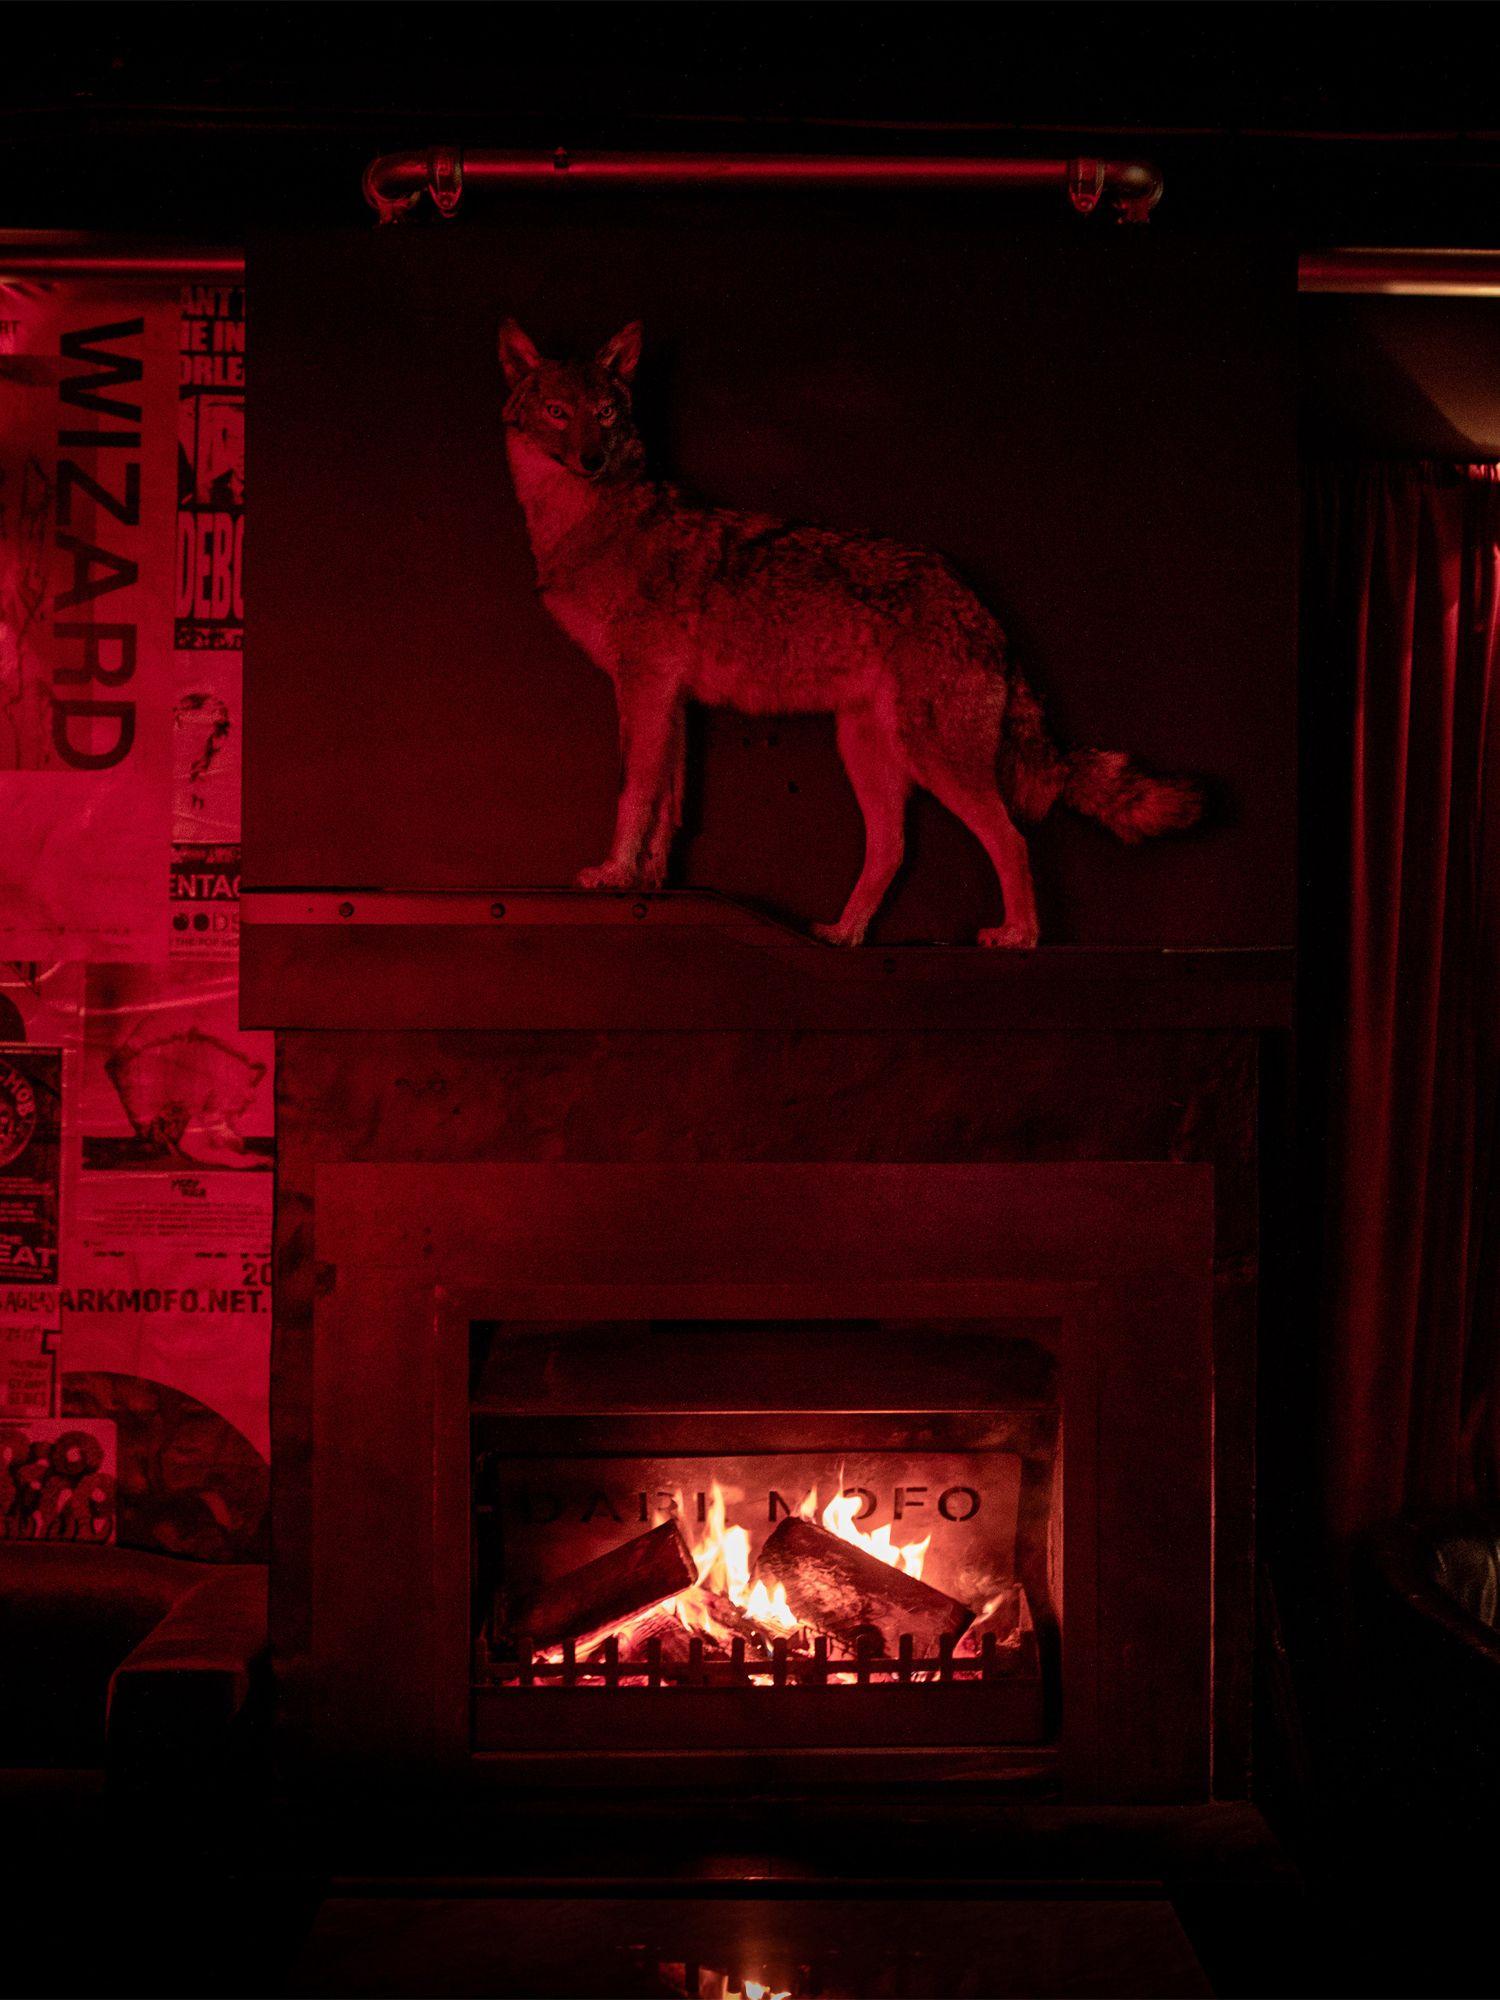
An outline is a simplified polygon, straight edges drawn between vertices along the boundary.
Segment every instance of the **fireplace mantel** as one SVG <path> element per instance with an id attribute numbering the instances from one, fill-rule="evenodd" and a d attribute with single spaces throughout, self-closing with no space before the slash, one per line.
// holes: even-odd
<path id="1" fill-rule="evenodd" d="M 312 1029 L 574 1030 L 789 1030 L 951 1032 L 1041 1029 L 1173 1030 L 1276 1029 L 1290 1025 L 1292 954 L 1287 950 L 1048 947 L 1026 954 L 942 944 L 838 951 L 734 902 L 701 890 L 628 895 L 533 889 L 410 892 L 325 889 L 246 892 L 242 901 L 241 1012 L 246 1026 Z"/>

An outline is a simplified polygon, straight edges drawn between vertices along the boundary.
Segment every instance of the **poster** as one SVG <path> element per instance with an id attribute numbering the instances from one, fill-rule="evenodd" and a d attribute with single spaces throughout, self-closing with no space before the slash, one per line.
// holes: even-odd
<path id="1" fill-rule="evenodd" d="M 173 439 L 176 427 L 175 306 L 169 294 L 112 292 L 81 285 L 7 284 L 0 276 L 0 770 L 6 786 L 6 839 L 0 859 L 0 957 L 43 962 L 99 955 L 164 958 L 167 936 L 160 905 L 171 838 L 166 792 L 171 762 Z"/>
<path id="2" fill-rule="evenodd" d="M 0 1042 L 0 1417 L 49 1417 L 55 1412 L 58 1339 L 58 1289 L 63 1177 L 63 1050 Z"/>
<path id="3" fill-rule="evenodd" d="M 263 1553 L 268 1489 L 273 1037 L 241 1033 L 237 1017 L 244 495 L 244 313 L 241 287 L 9 284 L 0 269 L 0 771 L 11 838 L 0 853 L 0 1066 L 0 1205 L 0 1414 L 12 1459 L 24 1433 L 35 1496 L 21 1540 L 87 1532 L 170 1553 L 231 1561 Z M 47 1453 L 56 1437 L 109 1440 L 91 1479 L 109 1484 L 108 1508 L 68 1501 Z"/>
<path id="4" fill-rule="evenodd" d="M 62 1290 L 69 1376 L 100 1371 L 161 1384 L 215 1412 L 264 1458 L 270 1451 L 265 1399 L 271 1320 L 268 1244 L 256 1250 L 226 1241 L 216 1246 L 194 1246 L 166 1236 L 143 1246 L 97 1253 L 87 1258 L 81 1281 Z M 269 1200 L 259 1210 L 265 1228 L 269 1227 Z"/>
<path id="5" fill-rule="evenodd" d="M 272 1175 L 256 1168 L 161 1171 L 140 1163 L 117 1168 L 84 1167 L 61 1302 L 65 1354 L 64 1409 L 73 1414 L 114 1419 L 120 1430 L 120 1510 L 123 1535 L 131 1544 L 206 1560 L 248 1558 L 264 1553 L 270 1445 L 267 1393 L 271 1331 Z"/>
<path id="6" fill-rule="evenodd" d="M 50 1417 L 56 1411 L 58 1388 L 58 1296 L 55 1288 L 0 1284 L 0 1420 Z"/>
<path id="7" fill-rule="evenodd" d="M 179 650 L 241 650 L 243 619 L 245 314 L 243 287 L 219 283 L 192 283 L 182 288 L 179 328 L 178 489 L 175 643 Z"/>
<path id="8" fill-rule="evenodd" d="M 45 1287 L 57 1285 L 61 1198 L 62 1123 L 62 1050 L 0 1043 L 0 1283 L 20 1281 Z"/>
<path id="9" fill-rule="evenodd" d="M 236 842 L 220 844 L 175 844 L 171 864 L 169 957 L 176 961 L 226 960 L 237 963 L 239 943 L 240 845 Z"/>
<path id="10" fill-rule="evenodd" d="M 0 1426 L 0 1540 L 107 1543 L 116 1540 L 117 1457 L 116 1428 L 110 1420 L 44 1419 Z"/>
<path id="11" fill-rule="evenodd" d="M 0 1287 L 0 1418 L 52 1417 L 58 1413 L 59 1284 L 66 1237 L 75 1220 L 76 1081 L 81 1040 L 83 967 L 75 962 L 51 965 L 0 964 L 0 1060 L 25 1078 L 34 1101 L 35 1120 L 30 1140 L 0 1171 L 9 1185 L 0 1202 L 9 1213 Z M 12 1147 L 29 1115 L 12 1087 L 7 1124 Z"/>
<path id="12" fill-rule="evenodd" d="M 79 1115 L 80 1171 L 62 1305 L 68 1412 L 114 1418 L 121 1432 L 120 1510 L 124 1533 L 133 1543 L 206 1559 L 249 1555 L 259 1548 L 268 1496 L 273 1126 L 272 1035 L 238 1028 L 237 965 L 90 965 L 86 971 Z"/>
<path id="13" fill-rule="evenodd" d="M 91 964 L 86 975 L 83 1076 L 80 1111 L 83 1173 L 153 1171 L 175 1168 L 268 1173 L 274 1152 L 271 1074 L 275 1041 L 269 1033 L 239 1029 L 237 966 L 152 966 Z"/>
<path id="14" fill-rule="evenodd" d="M 233 960 L 238 950 L 243 603 L 245 322 L 243 287 L 194 283 L 183 288 L 180 319 L 177 562 L 175 582 L 172 841 L 169 956 L 178 961 Z"/>

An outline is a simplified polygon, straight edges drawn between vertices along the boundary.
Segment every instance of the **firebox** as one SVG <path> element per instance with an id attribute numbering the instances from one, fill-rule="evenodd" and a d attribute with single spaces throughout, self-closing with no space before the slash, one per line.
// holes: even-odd
<path id="1" fill-rule="evenodd" d="M 1176 1164 L 423 1163 L 322 1166 L 318 1171 L 311 1531 L 307 1567 L 277 1563 L 286 1750 L 309 1764 L 475 1785 L 742 1783 L 751 1769 L 811 1784 L 939 1775 L 1041 1785 L 1065 1798 L 1184 1799 L 1210 1796 L 1213 1689 L 1212 1169 Z"/>
<path id="2" fill-rule="evenodd" d="M 1046 1321 L 887 1318 L 851 1320 L 659 1320 L 576 1324 L 490 1323 L 474 1328 L 471 1353 L 474 1525 L 471 1610 L 477 1747 L 483 1749 L 651 1747 L 684 1740 L 715 1750 L 872 1744 L 1040 1743 L 1056 1721 L 1061 1589 L 1061 1473 L 1056 1326 Z"/>

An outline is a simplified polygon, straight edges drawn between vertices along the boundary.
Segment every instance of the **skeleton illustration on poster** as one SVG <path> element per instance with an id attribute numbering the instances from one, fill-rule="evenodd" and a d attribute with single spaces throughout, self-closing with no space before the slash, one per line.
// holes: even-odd
<path id="1" fill-rule="evenodd" d="M 273 1038 L 239 1029 L 237 981 L 231 968 L 91 966 L 88 973 L 82 1115 L 84 1171 L 136 1171 L 188 1167 L 239 1172 L 268 1170 L 274 1148 L 269 1082 Z"/>

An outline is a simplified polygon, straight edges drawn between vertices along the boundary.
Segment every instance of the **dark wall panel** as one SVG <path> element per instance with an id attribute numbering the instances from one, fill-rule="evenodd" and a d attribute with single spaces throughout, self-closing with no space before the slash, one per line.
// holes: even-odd
<path id="1" fill-rule="evenodd" d="M 1500 317 L 1491 298 L 1372 296 L 1315 296 L 1302 299 L 1298 313 L 1301 426 L 1304 443 L 1312 453 L 1451 460 L 1493 459 L 1500 454 Z"/>
<path id="2" fill-rule="evenodd" d="M 1129 852 L 1062 813 L 1033 835 L 1045 942 L 1275 944 L 1291 941 L 1293 892 L 1293 272 L 1290 257 L 1240 240 L 1201 242 L 1037 212 L 1014 200 L 603 198 L 572 190 L 499 202 L 452 225 L 260 240 L 247 281 L 257 394 L 250 412 L 245 879 L 251 885 L 484 886 L 563 883 L 608 847 L 617 774 L 612 689 L 541 612 L 503 454 L 495 325 L 513 312 L 545 348 L 593 347 L 629 317 L 648 324 L 638 408 L 659 468 L 716 500 L 928 544 L 954 557 L 1007 623 L 1015 654 L 1067 740 L 1130 748 L 1158 767 L 1207 772 L 1219 787 L 1213 825 L 1193 838 Z M 696 721 L 688 822 L 674 880 L 742 895 L 797 921 L 836 915 L 859 864 L 862 828 L 823 717 L 767 722 L 716 714 Z M 967 937 L 999 907 L 987 864 L 967 833 L 927 799 L 914 808 L 908 864 L 873 935 L 884 940 Z"/>

